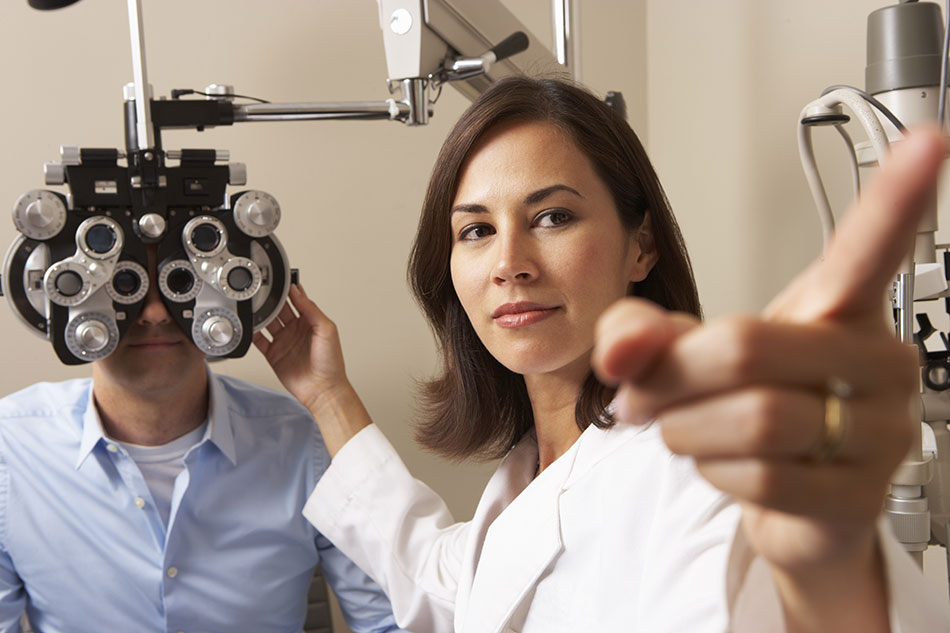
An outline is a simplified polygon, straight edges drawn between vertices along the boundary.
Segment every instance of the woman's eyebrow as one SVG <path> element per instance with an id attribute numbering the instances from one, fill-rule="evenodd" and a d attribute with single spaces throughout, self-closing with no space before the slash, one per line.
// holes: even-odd
<path id="1" fill-rule="evenodd" d="M 451 212 L 453 214 L 457 212 L 464 213 L 487 213 L 488 211 L 485 205 L 461 203 L 452 207 Z"/>
<path id="2" fill-rule="evenodd" d="M 549 196 L 558 191 L 564 191 L 572 194 L 580 198 L 585 197 L 572 187 L 562 184 L 555 184 L 536 191 L 528 195 L 524 200 L 524 204 L 528 205 L 535 204 L 542 201 Z M 487 213 L 488 209 L 484 205 L 472 203 L 461 203 L 453 206 L 451 210 L 452 213 Z"/>
<path id="3" fill-rule="evenodd" d="M 526 197 L 524 202 L 528 205 L 540 202 L 553 193 L 560 191 L 565 191 L 581 198 L 585 198 L 578 191 L 564 184 L 555 184 L 536 191 L 530 194 Z"/>

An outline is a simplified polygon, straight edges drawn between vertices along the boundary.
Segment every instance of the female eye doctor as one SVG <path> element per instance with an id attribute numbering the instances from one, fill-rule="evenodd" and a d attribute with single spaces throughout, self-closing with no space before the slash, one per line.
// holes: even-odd
<path id="1" fill-rule="evenodd" d="M 369 417 L 346 378 L 336 328 L 297 287 L 278 320 L 254 340 L 289 391 L 312 411 L 334 459 L 304 511 L 308 518 L 388 592 L 400 627 L 415 631 L 499 632 L 504 631 L 934 631 L 950 622 L 947 610 L 878 519 L 889 476 L 907 450 L 912 426 L 907 404 L 916 393 L 916 354 L 895 341 L 881 317 L 882 294 L 915 232 L 919 200 L 934 180 L 944 147 L 934 133 L 919 133 L 902 145 L 852 214 L 823 260 L 802 274 L 761 317 L 726 318 L 703 326 L 686 250 L 655 173 L 632 129 L 596 98 L 570 83 L 513 78 L 494 85 L 463 115 L 444 145 L 430 182 L 410 266 L 411 284 L 441 345 L 444 372 L 426 386 L 417 437 L 423 445 L 453 457 L 504 456 L 469 523 L 455 523 L 436 494 L 412 477 Z"/>

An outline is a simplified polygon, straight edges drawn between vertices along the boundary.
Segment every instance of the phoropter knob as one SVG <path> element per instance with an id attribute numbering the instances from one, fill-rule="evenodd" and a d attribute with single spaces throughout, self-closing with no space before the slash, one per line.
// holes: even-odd
<path id="1" fill-rule="evenodd" d="M 28 238 L 38 240 L 48 239 L 58 234 L 66 224 L 67 210 L 61 199 L 54 192 L 42 190 L 32 190 L 20 196 L 14 205 L 13 212 L 13 218 L 16 228 Z"/>
<path id="2" fill-rule="evenodd" d="M 76 357 L 86 361 L 95 361 L 104 358 L 113 352 L 118 343 L 119 333 L 115 323 L 110 317 L 98 312 L 86 312 L 72 319 L 68 324 L 65 331 L 65 340 L 67 348 Z"/>
<path id="3" fill-rule="evenodd" d="M 46 162 L 43 169 L 44 175 L 44 182 L 48 185 L 63 185 L 66 181 L 65 167 L 62 163 L 50 162 Z"/>
<path id="4" fill-rule="evenodd" d="M 109 343 L 109 335 L 107 326 L 103 323 L 97 320 L 88 320 L 78 325 L 76 329 L 76 340 L 80 347 L 90 352 L 96 352 L 101 350 Z"/>
<path id="5" fill-rule="evenodd" d="M 279 223 L 281 213 L 279 204 L 273 196 L 261 191 L 248 191 L 241 195 L 234 204 L 233 213 L 235 223 L 244 233 L 252 237 L 263 237 L 273 232 Z"/>
<path id="6" fill-rule="evenodd" d="M 192 338 L 198 348 L 208 355 L 215 356 L 224 356 L 235 350 L 240 345 L 243 334 L 242 324 L 235 313 L 225 308 L 214 307 L 195 315 L 192 325 Z"/>
<path id="7" fill-rule="evenodd" d="M 161 215 L 154 213 L 149 213 L 142 216 L 138 221 L 138 226 L 141 234 L 150 239 L 158 239 L 164 234 L 167 224 L 165 220 Z"/>
<path id="8" fill-rule="evenodd" d="M 223 346 L 230 342 L 234 334 L 234 329 L 229 320 L 221 316 L 212 316 L 205 321 L 202 327 L 202 332 L 207 338 L 211 342 L 216 346 Z"/>

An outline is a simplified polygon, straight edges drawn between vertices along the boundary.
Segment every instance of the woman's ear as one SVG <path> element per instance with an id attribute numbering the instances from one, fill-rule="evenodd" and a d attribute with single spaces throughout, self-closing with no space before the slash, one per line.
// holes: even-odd
<path id="1" fill-rule="evenodd" d="M 639 282 L 646 278 L 658 259 L 658 254 L 654 237 L 652 223 L 652 215 L 647 211 L 641 224 L 631 235 L 631 248 L 630 253 L 631 257 L 636 256 L 631 265 L 630 281 Z"/>

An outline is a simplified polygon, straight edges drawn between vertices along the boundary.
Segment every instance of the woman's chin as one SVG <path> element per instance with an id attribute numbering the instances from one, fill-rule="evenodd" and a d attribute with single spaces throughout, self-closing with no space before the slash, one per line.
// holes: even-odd
<path id="1" fill-rule="evenodd" d="M 519 354 L 508 353 L 500 357 L 496 356 L 500 363 L 512 372 L 526 376 L 572 373 L 576 373 L 581 376 L 585 376 L 590 369 L 590 352 L 578 356 L 565 354 L 563 348 L 555 353 L 550 352 L 544 353 L 536 351 L 532 353 L 525 351 Z"/>

